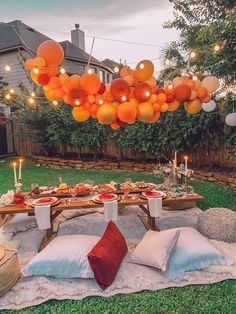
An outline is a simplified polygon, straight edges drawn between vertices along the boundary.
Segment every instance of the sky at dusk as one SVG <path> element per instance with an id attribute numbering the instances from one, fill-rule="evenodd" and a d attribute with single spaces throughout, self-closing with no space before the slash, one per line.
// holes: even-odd
<path id="1" fill-rule="evenodd" d="M 7 22 L 17 19 L 43 33 L 57 41 L 70 40 L 70 32 L 74 27 L 74 23 L 79 23 L 81 28 L 87 36 L 94 36 L 110 38 L 118 40 L 131 41 L 152 44 L 160 47 L 138 45 L 134 45 L 97 39 L 95 41 L 93 52 L 94 56 L 100 59 L 109 58 L 119 62 L 120 58 L 128 63 L 135 63 L 142 59 L 155 59 L 160 57 L 160 53 L 161 47 L 172 40 L 178 40 L 178 34 L 176 30 L 163 29 L 163 22 L 173 19 L 172 6 L 167 0 L 70 0 L 41 0 L 36 1 L 24 0 L 0 0 L 0 21 Z M 89 52 L 91 47 L 92 38 L 86 36 L 86 51 Z M 160 68 L 160 60 L 155 60 L 156 71 Z"/>

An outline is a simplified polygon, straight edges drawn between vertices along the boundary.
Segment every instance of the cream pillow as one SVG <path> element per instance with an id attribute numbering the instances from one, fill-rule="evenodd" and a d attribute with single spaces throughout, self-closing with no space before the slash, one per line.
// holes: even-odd
<path id="1" fill-rule="evenodd" d="M 170 229 L 163 231 L 159 232 L 150 230 L 146 233 L 142 240 L 138 244 L 130 258 L 129 262 L 143 265 L 150 266 L 157 268 L 163 271 L 166 271 L 168 264 L 170 258 L 174 250 L 175 246 L 180 234 L 180 229 Z"/>

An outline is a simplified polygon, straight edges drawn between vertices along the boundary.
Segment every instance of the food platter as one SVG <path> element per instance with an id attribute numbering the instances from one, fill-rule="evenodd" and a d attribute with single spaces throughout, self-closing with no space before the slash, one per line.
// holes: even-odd
<path id="1" fill-rule="evenodd" d="M 129 189 L 129 193 L 141 193 L 146 191 L 150 191 L 156 188 L 155 184 L 151 183 L 142 183 L 136 182 L 138 183 L 129 183 L 107 184 L 97 185 L 99 186 L 94 187 L 94 191 L 96 191 L 102 193 L 108 193 L 123 194 L 125 190 Z"/>

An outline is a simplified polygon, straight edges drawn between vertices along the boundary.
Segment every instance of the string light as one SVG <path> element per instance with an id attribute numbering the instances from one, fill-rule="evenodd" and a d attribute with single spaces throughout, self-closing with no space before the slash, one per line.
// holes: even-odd
<path id="1" fill-rule="evenodd" d="M 5 97 L 8 101 L 9 100 L 11 99 L 11 95 L 10 94 L 6 94 Z"/>
<path id="2" fill-rule="evenodd" d="M 119 72 L 119 67 L 117 66 L 114 67 L 114 72 L 117 73 Z"/>
<path id="3" fill-rule="evenodd" d="M 15 92 L 13 88 L 12 88 L 9 90 L 10 94 L 14 94 Z"/>
<path id="4" fill-rule="evenodd" d="M 52 102 L 54 106 L 57 106 L 58 105 L 58 101 L 54 100 L 52 101 L 54 102 Z"/>
<path id="5" fill-rule="evenodd" d="M 32 104 L 36 101 L 32 98 L 32 97 L 28 99 L 30 100 L 28 100 L 30 104 Z"/>
<path id="6" fill-rule="evenodd" d="M 61 74 L 65 74 L 66 72 L 67 71 L 63 68 L 60 68 L 60 72 Z"/>
<path id="7" fill-rule="evenodd" d="M 11 68 L 9 64 L 8 63 L 5 67 L 5 71 L 7 71 L 7 72 L 11 71 Z"/>
<path id="8" fill-rule="evenodd" d="M 168 87 L 168 89 L 171 89 L 169 90 L 173 89 L 173 85 L 171 84 L 169 84 Z"/>
<path id="9" fill-rule="evenodd" d="M 197 75 L 193 75 L 192 78 L 192 80 L 197 81 L 195 80 L 199 80 L 198 79 Z"/>
<path id="10" fill-rule="evenodd" d="M 90 67 L 87 71 L 87 72 L 90 76 L 93 72 L 93 71 Z"/>
<path id="11" fill-rule="evenodd" d="M 213 52 L 216 53 L 220 52 L 221 48 L 222 50 L 222 45 L 220 43 L 216 43 L 213 48 Z"/>
<path id="12" fill-rule="evenodd" d="M 78 106 L 80 105 L 80 102 L 77 98 L 75 101 L 75 105 Z"/>
<path id="13" fill-rule="evenodd" d="M 33 70 L 33 71 L 35 74 L 39 74 L 39 70 L 36 66 Z"/>
<path id="14" fill-rule="evenodd" d="M 98 101 L 99 105 L 101 105 L 105 102 L 101 99 Z"/>
<path id="15" fill-rule="evenodd" d="M 145 92 L 146 97 L 149 97 L 150 96 L 150 92 L 148 91 Z"/>
<path id="16" fill-rule="evenodd" d="M 166 58 L 165 63 L 167 65 L 169 65 L 171 61 L 169 58 Z"/>
<path id="17" fill-rule="evenodd" d="M 33 91 L 31 94 L 32 97 L 35 97 L 35 93 Z"/>
<path id="18" fill-rule="evenodd" d="M 142 62 L 140 65 L 140 69 L 144 69 L 145 66 Z"/>
<path id="19" fill-rule="evenodd" d="M 126 96 L 122 96 L 121 100 L 124 101 L 126 101 L 127 97 L 126 99 Z"/>
<path id="20" fill-rule="evenodd" d="M 195 51 L 191 51 L 190 55 L 190 59 L 196 59 L 198 57 L 198 53 Z"/>

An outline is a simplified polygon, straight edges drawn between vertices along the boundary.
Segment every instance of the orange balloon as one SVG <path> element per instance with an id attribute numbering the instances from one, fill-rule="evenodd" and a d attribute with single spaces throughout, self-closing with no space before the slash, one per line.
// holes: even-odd
<path id="1" fill-rule="evenodd" d="M 124 103 L 120 104 L 117 110 L 117 115 L 119 119 L 123 122 L 130 124 L 132 124 L 134 123 L 137 116 L 137 107 L 133 104 L 129 102 L 122 102 Z"/>
<path id="2" fill-rule="evenodd" d="M 104 103 L 104 98 L 105 100 L 104 95 L 105 94 L 101 95 L 96 95 L 95 97 L 95 101 L 97 105 L 100 105 Z"/>
<path id="3" fill-rule="evenodd" d="M 169 107 L 167 103 L 164 104 L 160 106 L 160 110 L 161 112 L 165 112 L 168 111 L 168 107 Z"/>
<path id="4" fill-rule="evenodd" d="M 93 95 L 88 95 L 87 98 L 88 103 L 93 104 L 95 101 L 96 97 Z"/>
<path id="5" fill-rule="evenodd" d="M 197 90 L 197 96 L 201 99 L 202 99 L 208 96 L 208 92 L 207 88 L 206 88 L 202 86 L 200 86 Z"/>
<path id="6" fill-rule="evenodd" d="M 176 100 L 177 100 L 181 102 L 185 101 L 189 99 L 191 95 L 191 89 L 188 85 L 184 83 L 185 84 L 181 84 L 175 88 L 175 96 Z"/>
<path id="7" fill-rule="evenodd" d="M 130 90 L 128 83 L 123 79 L 122 78 L 118 78 L 118 79 L 113 80 L 110 87 L 110 92 L 113 97 L 119 101 L 126 101 L 129 94 L 129 90 Z"/>
<path id="8" fill-rule="evenodd" d="M 207 95 L 207 96 L 201 99 L 202 103 L 208 103 L 211 99 L 210 95 Z"/>
<path id="9" fill-rule="evenodd" d="M 83 106 L 78 106 L 80 107 L 74 107 L 72 111 L 72 114 L 75 120 L 77 120 L 79 122 L 83 122 L 89 119 L 90 115 L 89 111 L 84 108 Z"/>
<path id="10" fill-rule="evenodd" d="M 167 99 L 167 97 L 164 93 L 160 93 L 157 95 L 156 102 L 159 103 L 161 105 L 165 103 Z"/>
<path id="11" fill-rule="evenodd" d="M 49 83 L 50 87 L 53 88 L 59 88 L 61 86 L 61 82 L 59 78 L 54 76 L 50 78 Z"/>
<path id="12" fill-rule="evenodd" d="M 90 113 L 92 114 L 97 113 L 97 111 L 99 107 L 97 104 L 92 104 L 90 108 Z"/>
<path id="13" fill-rule="evenodd" d="M 100 106 L 99 107 L 97 111 L 97 117 L 98 121 L 102 124 L 109 125 L 116 121 L 117 112 L 116 108 L 110 104 L 106 103 Z"/>
<path id="14" fill-rule="evenodd" d="M 134 70 L 127 66 L 125 67 L 123 67 L 120 71 L 120 77 L 123 78 L 125 78 L 123 77 L 130 75 L 128 76 L 133 76 L 134 74 Z"/>
<path id="15" fill-rule="evenodd" d="M 138 101 L 134 98 L 130 98 L 129 103 L 134 105 L 137 106 L 138 106 Z"/>
<path id="16" fill-rule="evenodd" d="M 109 103 L 116 108 L 116 111 L 117 109 L 120 104 L 117 102 L 111 102 L 113 103 Z"/>
<path id="17" fill-rule="evenodd" d="M 110 125 L 112 129 L 119 129 L 120 127 L 120 125 L 116 122 L 115 122 Z"/>
<path id="18" fill-rule="evenodd" d="M 154 112 L 156 112 L 160 111 L 161 105 L 158 103 L 154 103 L 153 106 Z"/>
<path id="19" fill-rule="evenodd" d="M 175 98 L 174 99 L 174 95 L 170 94 L 166 94 L 167 99 L 166 102 L 167 104 L 173 102 Z"/>
<path id="20" fill-rule="evenodd" d="M 70 79 L 66 80 L 65 80 L 62 85 L 62 89 L 67 93 L 72 89 L 74 88 L 72 84 L 71 83 Z"/>
<path id="21" fill-rule="evenodd" d="M 59 71 L 57 67 L 55 66 L 47 66 L 49 67 L 45 67 L 45 72 L 49 77 L 56 76 L 59 74 Z"/>
<path id="22" fill-rule="evenodd" d="M 44 91 L 50 90 L 51 88 L 49 85 L 49 84 L 43 86 Z"/>
<path id="23" fill-rule="evenodd" d="M 160 117 L 160 111 L 156 111 L 158 112 L 155 112 L 152 118 L 147 121 L 149 123 L 155 123 Z"/>
<path id="24" fill-rule="evenodd" d="M 63 100 L 66 104 L 70 104 L 70 99 L 66 93 L 63 98 Z"/>
<path id="25" fill-rule="evenodd" d="M 55 96 L 61 99 L 63 98 L 65 94 L 64 90 L 60 87 L 55 89 L 54 88 L 54 92 Z"/>
<path id="26" fill-rule="evenodd" d="M 87 93 L 92 95 L 96 94 L 99 90 L 101 85 L 101 82 L 97 74 L 94 73 L 90 74 L 86 73 L 82 75 L 80 85 L 81 83 L 81 86 Z"/>
<path id="27" fill-rule="evenodd" d="M 191 89 L 195 89 L 196 85 L 194 80 L 189 79 L 186 83 Z"/>
<path id="28" fill-rule="evenodd" d="M 34 59 L 30 58 L 31 59 L 27 59 L 24 64 L 25 64 L 25 66 L 27 70 L 31 70 L 33 67 L 33 63 Z"/>
<path id="29" fill-rule="evenodd" d="M 41 57 L 37 57 L 33 59 L 33 66 L 41 68 L 45 66 L 46 64 L 45 60 L 43 60 L 45 59 Z"/>
<path id="30" fill-rule="evenodd" d="M 192 90 L 190 98 L 190 100 L 192 100 L 196 99 L 197 95 L 197 92 L 194 90 Z"/>
<path id="31" fill-rule="evenodd" d="M 132 75 L 128 75 L 122 78 L 130 85 L 128 86 L 133 86 L 134 82 L 134 77 Z"/>
<path id="32" fill-rule="evenodd" d="M 75 74 L 71 76 L 70 75 L 69 81 L 70 79 L 71 86 L 75 87 L 76 88 L 82 87 L 81 86 L 81 77 L 79 75 Z"/>
<path id="33" fill-rule="evenodd" d="M 87 102 L 86 101 L 83 105 L 84 108 L 90 112 L 90 110 L 91 104 Z"/>
<path id="34" fill-rule="evenodd" d="M 102 95 L 104 99 L 108 102 L 112 102 L 114 99 L 110 91 L 107 91 Z"/>
<path id="35" fill-rule="evenodd" d="M 63 49 L 60 45 L 60 44 L 53 40 L 47 40 L 40 44 L 37 51 L 37 56 L 40 57 L 44 58 L 46 65 L 52 65 L 59 66 L 62 62 L 64 57 L 64 53 Z"/>
<path id="36" fill-rule="evenodd" d="M 168 111 L 174 111 L 178 109 L 180 105 L 180 102 L 179 101 L 175 99 L 173 102 L 169 103 L 168 104 Z"/>
<path id="37" fill-rule="evenodd" d="M 129 99 L 134 98 L 134 87 L 130 87 L 130 89 L 128 97 Z"/>
<path id="38" fill-rule="evenodd" d="M 155 94 L 151 94 L 150 98 L 147 100 L 152 104 L 153 104 L 157 102 L 157 95 Z"/>
<path id="39" fill-rule="evenodd" d="M 154 66 L 152 62 L 148 60 L 142 60 L 142 61 L 138 63 L 135 69 L 135 77 L 140 81 L 145 81 L 151 78 L 154 72 Z"/>
<path id="40" fill-rule="evenodd" d="M 60 80 L 62 85 L 63 85 L 65 81 L 69 80 L 69 75 L 67 74 L 60 74 L 59 77 Z"/>
<path id="41" fill-rule="evenodd" d="M 151 77 L 147 80 L 145 82 L 149 84 L 151 86 L 156 86 L 156 80 L 153 76 Z"/>
<path id="42" fill-rule="evenodd" d="M 187 112 L 188 113 L 193 115 L 198 113 L 200 112 L 202 107 L 201 105 L 201 101 L 197 98 L 195 100 L 186 102 L 185 105 L 185 109 Z"/>
<path id="43" fill-rule="evenodd" d="M 151 90 L 150 86 L 146 83 L 144 82 L 140 82 L 134 89 L 134 95 L 135 99 L 141 102 L 143 102 L 149 99 L 151 95 Z"/>
<path id="44" fill-rule="evenodd" d="M 45 90 L 45 95 L 46 97 L 49 101 L 60 100 L 60 98 L 56 96 L 53 89 L 51 89 L 46 91 Z"/>
<path id="45" fill-rule="evenodd" d="M 152 105 L 148 102 L 143 102 L 145 103 L 140 103 L 138 106 L 138 118 L 140 121 L 147 122 L 152 118 L 154 114 L 154 110 Z"/>

